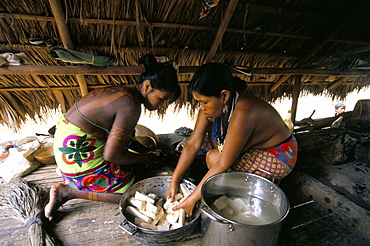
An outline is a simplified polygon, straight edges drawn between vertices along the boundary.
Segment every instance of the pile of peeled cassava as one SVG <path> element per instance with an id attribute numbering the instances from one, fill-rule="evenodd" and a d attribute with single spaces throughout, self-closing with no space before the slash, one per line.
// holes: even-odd
<path id="1" fill-rule="evenodd" d="M 190 191 L 184 183 L 180 183 L 180 192 L 177 193 L 173 202 L 169 198 L 165 203 L 163 198 L 158 198 L 157 195 L 152 193 L 146 194 L 136 191 L 134 196 L 129 198 L 130 205 L 126 207 L 126 212 L 134 217 L 133 223 L 138 226 L 149 230 L 162 231 L 176 229 L 181 227 L 185 225 L 185 213 L 184 209 L 175 210 L 177 211 L 172 210 L 173 207 L 178 205 L 190 195 Z"/>
<path id="2" fill-rule="evenodd" d="M 244 224 L 256 225 L 260 225 L 269 223 L 278 220 L 280 215 L 277 209 L 270 203 L 256 197 L 246 195 L 245 197 L 230 197 L 223 195 L 215 200 L 212 207 L 214 208 L 217 213 L 225 218 Z"/>

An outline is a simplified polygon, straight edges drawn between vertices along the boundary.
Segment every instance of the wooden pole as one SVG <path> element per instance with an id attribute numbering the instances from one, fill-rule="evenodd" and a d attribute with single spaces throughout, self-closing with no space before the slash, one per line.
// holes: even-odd
<path id="1" fill-rule="evenodd" d="M 301 80 L 302 76 L 294 76 L 294 85 L 293 89 L 292 96 L 293 97 L 291 110 L 292 114 L 291 115 L 291 119 L 294 125 L 295 122 L 297 109 L 298 101 L 301 89 Z"/>
<path id="2" fill-rule="evenodd" d="M 49 0 L 50 5 L 61 37 L 64 46 L 68 49 L 74 49 L 74 46 L 72 41 L 70 35 L 68 28 L 65 21 L 65 17 L 63 11 L 63 9 L 59 0 Z M 88 91 L 87 84 L 84 76 L 82 75 L 76 75 L 80 88 L 82 97 L 88 93 Z"/>
<path id="3" fill-rule="evenodd" d="M 191 30 L 214 31 L 218 30 L 218 27 L 186 24 L 171 23 L 153 22 L 140 22 L 140 25 L 144 27 L 161 28 L 189 29 Z M 281 37 L 310 40 L 317 40 L 317 37 L 308 36 L 292 34 L 269 32 L 259 32 L 252 30 L 248 30 L 231 28 L 227 28 L 225 32 L 268 36 Z M 84 19 L 76 18 L 69 18 L 68 21 L 73 22 L 88 24 L 102 24 L 113 25 L 132 26 L 136 26 L 137 22 L 133 20 L 124 20 L 102 19 L 96 19 L 88 18 Z M 55 22 L 55 18 L 53 17 L 42 16 L 25 14 L 7 13 L 0 13 L 0 18 L 4 18 L 24 20 L 40 21 L 44 21 Z M 357 40 L 343 40 L 331 38 L 330 42 L 362 45 L 369 46 L 370 42 L 362 40 L 363 41 Z"/>
<path id="4" fill-rule="evenodd" d="M 315 46 L 308 52 L 296 62 L 293 66 L 295 68 L 299 67 L 301 64 L 305 62 L 325 45 L 341 31 L 349 24 L 359 15 L 363 13 L 364 12 L 360 10 L 364 10 L 369 4 L 368 2 L 365 6 L 361 6 L 355 11 L 350 11 L 351 15 L 350 18 L 343 20 L 341 24 L 339 25 L 333 30 L 325 37 Z M 289 76 L 285 75 L 280 78 L 270 89 L 270 91 L 273 91 L 277 89 L 284 81 L 288 79 Z"/>
<path id="5" fill-rule="evenodd" d="M 141 12 L 140 8 L 139 1 L 135 1 L 135 12 L 136 26 L 137 40 L 139 45 L 140 51 L 144 45 L 144 31 L 142 25 L 140 24 L 141 22 Z"/>
<path id="6" fill-rule="evenodd" d="M 224 18 L 222 20 L 214 40 L 212 44 L 209 52 L 206 58 L 205 62 L 211 62 L 214 57 L 221 42 L 228 25 L 237 5 L 238 1 L 239 0 L 230 0 L 226 9 Z"/>
<path id="7" fill-rule="evenodd" d="M 76 90 L 80 88 L 81 87 L 73 86 L 59 86 L 55 87 L 16 87 L 0 88 L 0 92 L 5 91 L 10 91 L 14 92 L 15 91 L 41 91 L 60 90 Z M 113 85 L 107 84 L 105 85 L 98 85 L 88 86 L 88 88 L 92 89 L 108 87 Z M 261 83 L 255 82 L 248 85 L 257 86 L 261 86 L 272 85 L 272 83 Z M 189 82 L 179 82 L 180 85 L 189 85 Z M 347 85 L 352 85 L 356 83 L 354 83 L 344 83 Z M 327 83 L 323 83 L 321 84 L 327 85 L 331 84 L 329 82 Z M 288 86 L 291 84 L 287 84 Z"/>
<path id="8" fill-rule="evenodd" d="M 0 75 L 12 74 L 15 75 L 50 75 L 138 75 L 145 71 L 143 66 L 115 66 L 104 68 L 106 67 L 78 66 L 48 66 L 26 65 L 20 66 L 0 66 Z M 370 75 L 370 70 L 356 69 L 352 70 L 342 71 L 337 70 L 313 69 L 275 68 L 254 68 L 253 73 L 255 75 L 289 75 L 326 76 L 349 77 L 366 77 Z M 179 66 L 179 74 L 194 74 L 199 67 L 197 66 Z M 243 75 L 243 74 L 232 69 L 232 73 L 236 75 Z M 269 84 L 267 81 L 262 84 Z M 332 82 L 327 84 L 333 84 Z"/>
<path id="9" fill-rule="evenodd" d="M 338 79 L 326 88 L 328 89 L 326 90 L 330 90 L 334 88 L 340 84 L 344 81 L 346 80 L 344 79 L 346 78 L 342 77 Z"/>

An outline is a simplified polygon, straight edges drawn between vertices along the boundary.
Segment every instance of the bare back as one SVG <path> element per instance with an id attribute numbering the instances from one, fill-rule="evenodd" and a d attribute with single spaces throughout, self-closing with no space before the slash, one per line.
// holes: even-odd
<path id="1" fill-rule="evenodd" d="M 66 114 L 66 118 L 71 122 L 86 132 L 90 133 L 95 136 L 101 138 L 107 136 L 107 132 L 100 128 L 94 125 L 96 124 L 108 130 L 112 135 L 117 127 L 126 131 L 133 131 L 140 116 L 141 110 L 140 103 L 138 99 L 137 92 L 134 87 L 126 86 L 115 86 L 93 91 L 88 94 L 79 100 L 77 104 L 77 107 L 81 114 L 77 112 L 76 107 L 71 107 Z M 87 121 L 83 117 L 94 123 L 92 124 Z"/>

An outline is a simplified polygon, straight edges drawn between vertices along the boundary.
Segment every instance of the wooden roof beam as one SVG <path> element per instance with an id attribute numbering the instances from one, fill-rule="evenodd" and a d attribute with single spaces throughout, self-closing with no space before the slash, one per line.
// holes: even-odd
<path id="1" fill-rule="evenodd" d="M 70 35 L 68 28 L 66 24 L 65 18 L 61 4 L 59 0 L 49 0 L 50 6 L 52 10 L 58 28 L 63 44 L 66 49 L 74 49 L 74 46 L 72 41 Z M 88 90 L 86 81 L 84 76 L 82 75 L 76 75 L 80 88 L 81 92 L 82 97 L 83 96 L 88 93 Z"/>
<path id="2" fill-rule="evenodd" d="M 68 75 L 140 75 L 144 70 L 144 66 L 115 66 L 104 68 L 106 67 L 82 66 L 45 66 L 24 65 L 20 66 L 0 66 L 0 75 L 55 75 L 59 76 Z M 370 75 L 370 70 L 361 69 L 357 69 L 341 71 L 334 69 L 331 70 L 327 69 L 294 68 L 254 68 L 253 73 L 255 75 L 287 75 L 291 76 L 296 75 L 319 76 L 356 77 L 365 77 Z M 196 66 L 179 66 L 179 74 L 193 74 L 200 67 Z M 244 74 L 233 70 L 233 74 L 238 74 L 242 75 Z"/>
<path id="3" fill-rule="evenodd" d="M 65 90 L 78 90 L 80 86 L 52 86 L 50 87 L 18 87 L 0 88 L 0 92 L 7 91 L 13 92 L 18 91 L 36 91 Z M 271 82 L 251 82 L 253 83 L 248 83 L 249 86 L 268 86 L 274 84 Z M 105 84 L 107 85 L 88 85 L 88 88 L 92 89 L 103 88 L 111 86 L 113 86 L 109 84 Z M 330 82 L 324 82 L 317 84 L 318 83 L 313 85 L 329 85 L 333 83 Z M 179 84 L 182 85 L 189 85 L 189 82 L 181 82 L 180 80 Z M 346 82 L 342 84 L 349 85 L 354 85 L 357 83 L 347 82 Z M 304 83 L 300 85 L 303 86 L 309 86 L 313 84 L 308 83 Z M 292 84 L 284 83 L 282 85 L 293 86 Z"/>
<path id="4" fill-rule="evenodd" d="M 151 22 L 139 22 L 140 26 L 144 27 L 157 28 L 170 28 L 187 29 L 203 31 L 214 31 L 218 29 L 217 27 L 186 24 L 171 23 Z M 261 33 L 253 30 L 245 30 L 241 29 L 227 28 L 225 32 L 230 32 L 234 33 L 247 34 L 269 36 L 289 38 L 298 39 L 313 40 L 317 40 L 319 38 L 309 36 L 290 34 L 285 33 L 265 32 Z M 84 19 L 76 18 L 68 18 L 68 22 L 74 22 L 86 24 L 102 24 L 113 25 L 132 26 L 136 26 L 139 24 L 135 21 L 129 20 L 96 19 L 92 19 L 88 18 Z M 22 20 L 43 21 L 55 22 L 55 18 L 51 17 L 41 16 L 25 14 L 18 14 L 0 13 L 0 18 L 5 18 Z M 370 42 L 366 41 L 350 40 L 343 40 L 331 38 L 330 42 L 351 44 L 362 45 L 370 45 Z"/>
<path id="5" fill-rule="evenodd" d="M 338 78 L 335 82 L 331 82 L 333 83 L 327 87 L 327 90 L 330 90 L 336 87 L 343 82 L 347 80 L 346 79 L 345 77 L 340 77 L 342 78 Z"/>
<path id="6" fill-rule="evenodd" d="M 222 20 L 213 42 L 210 49 L 208 54 L 205 60 L 206 63 L 212 61 L 222 40 L 223 37 L 229 23 L 233 14 L 238 3 L 238 0 L 230 0 L 226 9 L 224 18 Z"/>
<path id="7" fill-rule="evenodd" d="M 335 36 L 341 31 L 359 15 L 364 11 L 357 10 L 359 11 L 352 11 L 352 16 L 350 16 L 350 18 L 344 20 L 341 25 L 337 26 L 337 28 L 335 29 L 322 40 L 310 51 L 304 56 L 297 61 L 293 66 L 293 68 L 297 68 L 298 67 L 303 63 L 305 62 L 319 50 L 325 45 Z M 270 89 L 271 92 L 277 89 L 285 80 L 289 78 L 289 75 L 285 75 L 280 78 L 279 79 Z M 366 6 L 361 6 L 362 10 L 366 9 Z"/>

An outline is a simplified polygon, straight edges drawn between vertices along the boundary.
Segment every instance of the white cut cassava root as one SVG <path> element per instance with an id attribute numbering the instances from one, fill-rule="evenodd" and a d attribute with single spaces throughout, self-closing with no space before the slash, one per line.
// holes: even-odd
<path id="1" fill-rule="evenodd" d="M 185 226 L 185 210 L 183 209 L 175 210 L 177 211 L 172 210 L 173 207 L 178 205 L 191 194 L 190 190 L 186 186 L 184 183 L 180 183 L 180 187 L 179 192 L 175 196 L 175 200 L 168 199 L 165 203 L 163 198 L 157 198 L 155 194 L 144 194 L 136 190 L 134 197 L 130 197 L 129 200 L 130 205 L 126 207 L 126 212 L 134 217 L 134 224 L 149 230 L 153 230 L 160 231 L 176 229 Z"/>

